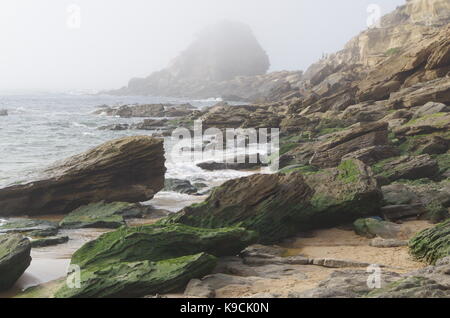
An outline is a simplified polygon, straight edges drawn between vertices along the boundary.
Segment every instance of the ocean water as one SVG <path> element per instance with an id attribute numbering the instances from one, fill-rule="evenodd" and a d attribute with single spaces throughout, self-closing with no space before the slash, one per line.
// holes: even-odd
<path id="1" fill-rule="evenodd" d="M 0 109 L 8 109 L 9 116 L 0 116 L 0 188 L 29 181 L 33 175 L 55 162 L 97 146 L 109 140 L 132 135 L 152 135 L 152 131 L 125 130 L 121 131 L 98 130 L 99 127 L 115 123 L 128 123 L 141 122 L 142 118 L 127 119 L 92 114 L 101 105 L 117 106 L 125 104 L 144 103 L 189 103 L 198 108 L 214 105 L 218 100 L 187 100 L 171 98 L 141 97 L 124 97 L 95 95 L 47 94 L 38 95 L 8 95 L 0 96 Z M 94 229 L 68 230 L 62 234 L 70 236 L 70 243 L 32 250 L 32 264 L 11 290 L 5 294 L 0 294 L 0 298 L 13 296 L 25 288 L 47 282 L 64 276 L 71 254 L 83 244 L 101 234 L 104 230 Z M 196 166 L 197 161 L 186 160 L 183 156 L 173 158 L 167 150 L 171 142 L 167 137 L 165 141 L 166 155 L 166 178 L 177 178 L 203 182 L 212 187 L 220 184 L 227 180 L 252 174 L 253 172 L 226 170 L 207 172 Z M 207 196 L 196 196 L 164 191 L 160 191 L 152 200 L 145 203 L 155 207 L 175 212 L 190 204 L 203 201 Z M 52 216 L 57 222 L 62 216 Z"/>
<path id="2" fill-rule="evenodd" d="M 122 118 L 98 115 L 92 113 L 102 105 L 117 106 L 125 104 L 162 103 L 190 103 L 199 109 L 216 104 L 218 100 L 190 100 L 171 98 L 132 96 L 123 97 L 103 95 L 43 94 L 38 95 L 8 95 L 0 96 L 0 109 L 8 109 L 9 115 L 0 117 L 0 188 L 30 180 L 31 176 L 54 162 L 95 147 L 109 140 L 125 136 L 138 135 L 151 135 L 154 131 L 136 130 L 112 131 L 98 129 L 99 127 L 115 123 L 128 123 L 141 122 L 143 118 Z M 167 171 L 166 178 L 179 178 L 204 182 L 212 186 L 220 184 L 228 179 L 240 177 L 250 174 L 249 172 L 227 170 L 210 172 L 204 171 L 188 160 L 175 158 L 166 162 Z M 166 208 L 174 211 L 188 204 L 198 201 L 198 197 L 187 196 L 174 193 L 162 192 L 155 197 L 154 205 L 160 208 Z"/>

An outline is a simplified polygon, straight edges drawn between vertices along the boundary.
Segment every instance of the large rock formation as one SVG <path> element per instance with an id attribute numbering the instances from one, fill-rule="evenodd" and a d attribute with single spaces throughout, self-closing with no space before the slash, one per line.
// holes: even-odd
<path id="1" fill-rule="evenodd" d="M 148 136 L 136 136 L 123 138 L 111 141 L 93 149 L 65 160 L 44 171 L 35 181 L 25 184 L 11 186 L 0 190 L 0 216 L 52 214 L 62 214 L 67 213 L 83 205 L 101 201 L 112 202 L 116 201 L 131 202 L 139 202 L 149 200 L 160 190 L 164 187 L 165 161 L 162 141 Z"/>
<path id="2" fill-rule="evenodd" d="M 202 203 L 193 205 L 161 222 L 166 223 L 177 222 L 193 226 L 213 228 L 238 225 L 260 233 L 260 242 L 267 243 L 275 242 L 302 231 L 325 227 L 352 221 L 364 215 L 368 216 L 378 212 L 381 200 L 381 192 L 372 176 L 369 168 L 357 160 L 349 160 L 344 162 L 338 167 L 325 170 L 303 176 L 298 171 L 287 174 L 257 175 L 229 181 L 214 190 L 212 194 Z"/>
<path id="3" fill-rule="evenodd" d="M 163 96 L 181 96 L 212 97 L 226 95 L 233 95 L 233 91 L 222 91 L 227 85 L 220 84 L 233 80 L 238 76 L 249 77 L 265 74 L 270 65 L 269 58 L 256 39 L 251 30 L 247 25 L 238 22 L 224 21 L 208 27 L 199 33 L 193 43 L 175 59 L 171 63 L 168 67 L 145 78 L 137 78 L 130 80 L 128 87 L 115 92 L 121 94 L 135 94 Z"/>
<path id="4" fill-rule="evenodd" d="M 13 286 L 19 277 L 23 274 L 30 264 L 31 260 L 30 252 L 31 252 L 30 240 L 19 234 L 8 234 L 0 236 L 0 291 L 6 290 Z"/>

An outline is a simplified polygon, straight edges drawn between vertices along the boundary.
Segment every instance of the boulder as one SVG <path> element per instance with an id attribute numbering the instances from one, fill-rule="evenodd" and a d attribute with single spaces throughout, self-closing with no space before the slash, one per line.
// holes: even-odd
<path id="1" fill-rule="evenodd" d="M 440 259 L 450 255 L 450 218 L 434 227 L 420 232 L 411 239 L 409 243 L 410 251 L 413 256 L 420 260 L 426 261 L 427 263 L 434 264 Z"/>
<path id="2" fill-rule="evenodd" d="M 13 286 L 14 284 L 27 269 L 31 262 L 30 252 L 31 252 L 30 240 L 19 234 L 8 234 L 6 235 L 0 235 L 0 291 L 6 290 Z"/>
<path id="3" fill-rule="evenodd" d="M 157 262 L 145 260 L 133 262 L 123 262 L 115 263 L 99 267 L 90 267 L 81 270 L 81 275 L 80 288 L 70 288 L 64 285 L 55 293 L 55 298 L 121 298 L 142 297 L 148 295 L 166 293 L 182 290 L 191 279 L 201 277 L 210 273 L 216 265 L 216 258 L 210 255 L 203 253 L 158 261 Z M 78 275 L 74 273 L 70 275 Z"/>
<path id="4" fill-rule="evenodd" d="M 333 137 L 319 144 L 315 150 L 314 156 L 310 159 L 310 164 L 322 168 L 333 167 L 337 166 L 345 155 L 366 148 L 376 146 L 388 145 L 388 124 L 383 122 L 374 122 L 376 123 L 362 124 L 357 124 L 346 130 L 335 134 Z"/>
<path id="5" fill-rule="evenodd" d="M 260 162 L 259 158 L 252 163 L 249 156 L 244 156 L 239 162 L 236 158 L 231 162 L 223 162 L 209 161 L 198 163 L 197 166 L 204 170 L 210 171 L 223 170 L 252 170 L 260 168 L 265 165 Z"/>
<path id="6" fill-rule="evenodd" d="M 401 226 L 391 222 L 382 221 L 378 219 L 372 218 L 366 218 L 364 219 L 359 219 L 355 221 L 353 225 L 356 234 L 370 238 L 379 237 L 386 239 L 391 239 L 398 238 L 400 234 L 401 230 Z"/>
<path id="7" fill-rule="evenodd" d="M 214 190 L 210 196 L 202 203 L 190 206 L 162 221 L 164 223 L 181 223 L 193 226 L 214 228 L 238 225 L 260 233 L 260 242 L 265 243 L 275 242 L 304 230 L 326 227 L 355 220 L 363 215 L 369 215 L 378 210 L 381 202 L 381 192 L 367 167 L 362 162 L 351 160 L 335 168 L 303 176 L 297 171 L 287 174 L 280 173 L 274 174 L 254 175 L 234 180 L 230 180 Z"/>
<path id="8" fill-rule="evenodd" d="M 125 224 L 125 218 L 140 218 L 147 214 L 151 207 L 147 207 L 139 204 L 133 203 L 119 202 L 107 203 L 103 202 L 93 203 L 80 207 L 68 214 L 64 218 L 60 223 L 61 228 L 77 229 L 78 228 L 118 228 Z"/>
<path id="9" fill-rule="evenodd" d="M 385 184 L 388 184 L 400 179 L 413 180 L 424 178 L 435 178 L 439 172 L 439 167 L 437 161 L 431 158 L 428 154 L 417 156 L 403 156 L 385 160 L 378 163 L 373 166 L 373 171 L 377 174 L 377 178 Z"/>
<path id="10" fill-rule="evenodd" d="M 34 215 L 51 214 L 65 214 L 83 205 L 104 200 L 108 202 L 122 201 L 127 202 L 142 202 L 151 199 L 164 185 L 165 163 L 163 145 L 163 141 L 146 136 L 133 136 L 110 141 L 85 153 L 74 156 L 61 162 L 46 170 L 35 180 L 27 184 L 15 185 L 6 188 L 0 189 L 0 216 Z"/>
<path id="11" fill-rule="evenodd" d="M 257 238 L 254 232 L 247 231 L 242 228 L 233 228 L 211 229 L 195 228 L 179 224 L 162 226 L 158 225 L 150 225 L 135 227 L 123 227 L 115 231 L 103 234 L 98 238 L 85 244 L 73 254 L 71 263 L 84 267 L 123 262 L 132 262 L 146 260 L 156 261 L 204 252 L 217 256 L 232 255 L 236 254 L 247 246 L 255 242 Z"/>

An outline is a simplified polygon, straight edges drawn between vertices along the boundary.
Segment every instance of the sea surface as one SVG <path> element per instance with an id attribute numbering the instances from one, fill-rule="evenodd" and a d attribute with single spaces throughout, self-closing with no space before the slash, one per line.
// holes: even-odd
<path id="1" fill-rule="evenodd" d="M 219 100 L 187 100 L 183 99 L 133 96 L 122 97 L 102 95 L 55 94 L 36 94 L 32 95 L 0 95 L 0 109 L 8 109 L 8 116 L 0 116 L 0 188 L 29 181 L 33 175 L 55 162 L 85 151 L 112 139 L 135 135 L 151 135 L 157 131 L 134 130 L 114 131 L 98 129 L 99 127 L 116 123 L 131 123 L 140 122 L 144 118 L 119 118 L 93 114 L 101 105 L 116 106 L 132 104 L 170 103 L 174 104 L 189 103 L 200 109 L 216 104 Z M 32 254 L 33 260 L 30 266 L 9 293 L 0 294 L 0 298 L 13 296 L 25 288 L 64 277 L 72 253 L 83 244 L 104 232 L 98 229 L 86 229 L 84 230 L 68 230 L 61 233 L 70 237 L 69 243 L 43 248 L 33 249 Z M 227 180 L 252 174 L 255 172 L 226 170 L 208 172 L 197 167 L 195 162 L 181 157 L 166 160 L 166 178 L 177 178 L 206 183 L 210 188 L 219 185 Z M 158 208 L 175 212 L 190 204 L 203 201 L 207 196 L 197 196 L 161 191 L 151 200 L 145 203 Z M 44 216 L 41 218 L 59 221 L 63 216 Z M 166 158 L 170 156 L 166 146 L 171 141 L 165 138 Z"/>

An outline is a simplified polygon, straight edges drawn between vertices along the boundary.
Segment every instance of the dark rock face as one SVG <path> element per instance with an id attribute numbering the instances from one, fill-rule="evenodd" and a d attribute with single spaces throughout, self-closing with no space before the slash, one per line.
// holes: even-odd
<path id="1" fill-rule="evenodd" d="M 0 216 L 29 215 L 67 213 L 72 211 L 80 206 L 94 202 L 104 201 L 109 202 L 119 201 L 130 202 L 141 202 L 151 199 L 164 185 L 164 176 L 166 169 L 164 165 L 165 160 L 162 140 L 146 136 L 138 136 L 122 138 L 108 142 L 87 152 L 70 158 L 44 171 L 43 176 L 37 180 L 28 184 L 11 186 L 0 190 Z"/>
<path id="2" fill-rule="evenodd" d="M 0 289 L 1 291 L 9 289 L 25 271 L 30 264 L 31 260 L 30 252 L 31 252 L 30 240 L 19 234 L 8 234 L 0 236 Z"/>

